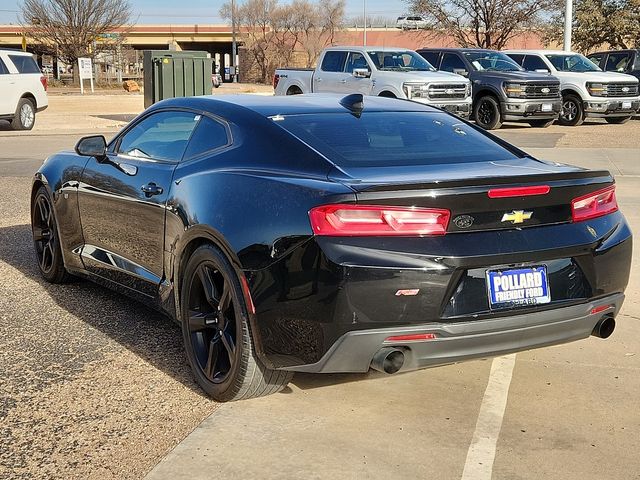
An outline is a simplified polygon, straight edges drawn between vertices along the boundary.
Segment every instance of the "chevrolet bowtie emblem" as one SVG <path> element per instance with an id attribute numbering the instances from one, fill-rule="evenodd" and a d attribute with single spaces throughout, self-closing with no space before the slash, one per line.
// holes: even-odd
<path id="1" fill-rule="evenodd" d="M 505 213 L 503 216 L 501 221 L 504 222 L 510 221 L 513 224 L 518 224 L 522 223 L 526 220 L 529 220 L 532 216 L 532 212 L 526 212 L 522 210 L 515 210 L 510 213 Z"/>

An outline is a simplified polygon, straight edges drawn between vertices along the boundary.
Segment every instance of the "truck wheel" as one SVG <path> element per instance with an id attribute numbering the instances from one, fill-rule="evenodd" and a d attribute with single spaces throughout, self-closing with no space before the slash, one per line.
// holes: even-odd
<path id="1" fill-rule="evenodd" d="M 252 398 L 278 392 L 287 385 L 293 376 L 293 372 L 268 369 L 257 359 L 250 332 L 247 310 L 240 282 L 233 268 L 222 252 L 210 244 L 205 244 L 195 250 L 187 262 L 181 282 L 180 302 L 183 338 L 187 357 L 197 382 L 205 392 L 218 401 L 228 401 Z"/>
<path id="2" fill-rule="evenodd" d="M 499 103 L 494 97 L 488 95 L 480 98 L 476 103 L 474 107 L 474 114 L 475 122 L 481 127 L 487 130 L 499 129 L 502 125 L 502 122 Z"/>
<path id="3" fill-rule="evenodd" d="M 391 92 L 387 91 L 383 91 L 378 95 L 379 97 L 390 98 L 398 98 Z"/>
<path id="4" fill-rule="evenodd" d="M 563 97 L 562 109 L 559 118 L 559 124 L 566 126 L 578 126 L 583 123 L 585 118 L 583 106 L 581 99 L 577 96 L 572 94 L 568 94 Z"/>
<path id="5" fill-rule="evenodd" d="M 623 124 L 628 122 L 628 121 L 633 117 L 630 116 L 626 117 L 617 117 L 605 118 L 606 122 L 610 124 Z"/>
<path id="6" fill-rule="evenodd" d="M 531 126 L 531 127 L 540 128 L 546 128 L 550 126 L 554 123 L 555 120 L 545 120 L 540 119 L 538 120 L 532 120 L 528 122 Z"/>
<path id="7" fill-rule="evenodd" d="M 286 95 L 297 95 L 302 94 L 302 92 L 300 88 L 296 86 L 292 86 L 287 90 Z"/>
<path id="8" fill-rule="evenodd" d="M 35 107 L 31 100 L 22 97 L 19 102 L 13 119 L 11 123 L 12 130 L 31 130 L 35 123 Z"/>

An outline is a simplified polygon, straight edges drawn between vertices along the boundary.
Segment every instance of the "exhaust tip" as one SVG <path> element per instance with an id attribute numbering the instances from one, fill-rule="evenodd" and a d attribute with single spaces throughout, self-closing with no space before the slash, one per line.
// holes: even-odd
<path id="1" fill-rule="evenodd" d="M 615 320 L 613 316 L 607 315 L 600 319 L 596 324 L 592 332 L 592 335 L 600 338 L 605 339 L 611 336 L 615 329 Z"/>
<path id="2" fill-rule="evenodd" d="M 402 350 L 395 348 L 383 348 L 376 353 L 371 363 L 371 367 L 379 371 L 389 374 L 396 374 L 402 367 L 405 360 L 405 356 Z"/>

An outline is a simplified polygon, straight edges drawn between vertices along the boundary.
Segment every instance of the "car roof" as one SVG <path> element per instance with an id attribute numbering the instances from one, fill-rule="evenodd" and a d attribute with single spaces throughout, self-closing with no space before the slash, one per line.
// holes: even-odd
<path id="1" fill-rule="evenodd" d="M 349 111 L 339 102 L 347 96 L 339 94 L 310 94 L 287 96 L 273 96 L 242 94 L 236 95 L 216 95 L 168 99 L 153 106 L 164 106 L 188 108 L 197 108 L 214 114 L 222 109 L 250 110 L 264 117 L 270 117 L 278 115 L 308 114 L 317 113 L 343 113 Z M 364 112 L 371 111 L 418 112 L 439 112 L 435 108 L 412 101 L 370 96 L 363 96 Z"/>
<path id="2" fill-rule="evenodd" d="M 0 53 L 5 53 L 13 55 L 33 56 L 33 54 L 29 52 L 21 51 L 23 50 L 4 48 L 0 48 Z"/>
<path id="3" fill-rule="evenodd" d="M 455 52 L 493 52 L 497 50 L 478 48 L 455 48 L 447 47 L 443 48 L 437 47 L 425 47 L 417 50 L 420 51 L 432 51 Z"/>
<path id="4" fill-rule="evenodd" d="M 640 53 L 640 49 L 619 49 L 615 50 L 605 50 L 593 52 L 587 55 L 602 54 L 619 53 L 636 52 Z"/>
<path id="5" fill-rule="evenodd" d="M 413 51 L 405 47 L 400 47 L 386 46 L 382 47 L 374 46 L 367 46 L 348 45 L 344 46 L 336 46 L 328 47 L 324 50 L 333 51 L 337 50 L 339 51 L 353 49 L 359 50 L 374 51 L 407 51 Z"/>
<path id="6" fill-rule="evenodd" d="M 505 53 L 524 54 L 532 54 L 545 55 L 549 54 L 554 55 L 579 55 L 578 52 L 559 50 L 554 50 L 548 49 L 550 50 L 540 49 L 511 49 L 502 51 Z"/>

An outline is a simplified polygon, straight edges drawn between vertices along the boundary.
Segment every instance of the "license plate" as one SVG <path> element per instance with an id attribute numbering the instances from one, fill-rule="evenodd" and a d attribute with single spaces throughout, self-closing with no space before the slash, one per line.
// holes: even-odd
<path id="1" fill-rule="evenodd" d="M 622 102 L 622 109 L 631 109 L 632 107 L 632 102 Z"/>
<path id="2" fill-rule="evenodd" d="M 549 303 L 551 299 L 548 282 L 546 266 L 537 266 L 524 268 L 501 270 L 488 270 L 486 273 L 489 302 L 490 308 L 504 308 L 516 306 L 521 306 L 542 304 Z"/>
<path id="3" fill-rule="evenodd" d="M 544 112 L 551 112 L 553 108 L 552 104 L 544 103 L 543 103 L 541 107 L 541 111 Z"/>

